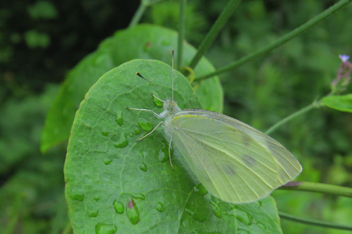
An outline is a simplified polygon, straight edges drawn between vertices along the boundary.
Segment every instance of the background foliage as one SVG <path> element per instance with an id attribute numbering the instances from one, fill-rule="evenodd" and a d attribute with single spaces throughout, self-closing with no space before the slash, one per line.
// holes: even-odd
<path id="1" fill-rule="evenodd" d="M 123 1 L 108 0 L 100 1 L 67 0 L 63 1 L 21 1 L 1 1 L 0 6 L 0 180 L 1 185 L 0 194 L 0 207 L 0 233 L 7 233 L 56 233 L 61 233 L 68 221 L 63 194 L 64 185 L 62 169 L 65 153 L 65 144 L 59 146 L 42 156 L 39 151 L 40 136 L 45 116 L 60 83 L 70 69 L 89 53 L 93 51 L 102 40 L 120 29 L 126 28 L 140 1 L 129 1 L 128 7 Z M 337 54 L 351 54 L 352 22 L 352 6 L 349 5 L 305 33 L 264 57 L 247 64 L 221 76 L 225 97 L 225 113 L 264 131 L 279 120 L 329 92 L 331 82 L 335 76 L 340 62 Z M 305 168 L 299 180 L 329 183 L 351 187 L 352 150 L 351 146 L 352 130 L 351 114 L 327 109 L 319 109 L 293 120 L 271 134 L 297 156 Z M 206 56 L 218 68 L 264 46 L 305 22 L 333 4 L 331 0 L 290 1 L 253 0 L 243 1 Z M 350 199 L 298 192 L 278 191 L 274 193 L 279 209 L 296 215 L 347 224 L 352 214 L 352 203 Z M 188 4 L 186 39 L 196 47 L 228 1 L 193 0 Z M 141 21 L 177 29 L 178 9 L 173 1 L 161 1 L 148 9 Z M 335 230 L 310 227 L 282 220 L 284 233 L 339 233 Z M 346 92 L 352 92 L 349 86 Z"/>

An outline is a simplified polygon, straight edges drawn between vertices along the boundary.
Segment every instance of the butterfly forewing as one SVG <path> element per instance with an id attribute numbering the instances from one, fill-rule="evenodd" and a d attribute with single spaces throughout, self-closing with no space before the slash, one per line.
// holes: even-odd
<path id="1" fill-rule="evenodd" d="M 213 112 L 202 110 L 184 110 L 177 113 L 170 126 L 165 127 L 166 134 L 171 134 L 173 143 L 180 152 L 193 172 L 199 180 L 214 196 L 231 203 L 240 203 L 251 202 L 263 198 L 272 192 L 272 190 L 297 176 L 301 170 L 300 164 L 284 147 L 271 138 L 249 126 L 241 122 L 226 116 Z"/>

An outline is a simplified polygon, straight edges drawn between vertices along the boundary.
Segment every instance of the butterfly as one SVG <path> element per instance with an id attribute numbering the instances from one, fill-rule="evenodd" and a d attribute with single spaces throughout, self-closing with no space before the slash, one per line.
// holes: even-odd
<path id="1" fill-rule="evenodd" d="M 165 100 L 165 101 L 153 96 L 163 102 L 164 111 L 159 114 L 151 110 L 134 108 L 127 109 L 151 112 L 158 118 L 163 120 L 150 132 L 140 139 L 141 140 L 153 133 L 160 125 L 164 125 L 164 134 L 169 143 L 170 163 L 172 167 L 171 154 L 171 147 L 177 149 L 199 181 L 212 195 L 224 201 L 236 204 L 253 202 L 266 197 L 274 190 L 292 180 L 302 172 L 302 167 L 297 159 L 281 144 L 269 136 L 240 121 L 225 115 L 210 111 L 199 109 L 189 109 L 181 110 L 174 99 L 173 88 L 172 89 L 172 97 Z M 172 88 L 173 86 L 173 74 L 174 70 L 172 64 Z M 140 73 L 136 74 L 146 80 Z"/>

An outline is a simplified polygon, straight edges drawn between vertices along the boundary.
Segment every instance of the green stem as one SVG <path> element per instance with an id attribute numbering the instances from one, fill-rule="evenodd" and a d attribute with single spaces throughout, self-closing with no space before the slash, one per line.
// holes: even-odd
<path id="1" fill-rule="evenodd" d="M 145 11 L 147 6 L 145 4 L 144 5 L 142 0 L 141 0 L 141 2 L 139 6 L 130 23 L 128 27 L 130 28 L 138 24 Z"/>
<path id="2" fill-rule="evenodd" d="M 294 118 L 307 112 L 311 110 L 312 109 L 317 108 L 321 105 L 318 104 L 320 103 L 316 101 L 311 104 L 292 114 L 288 116 L 272 126 L 266 131 L 265 130 L 265 134 L 269 134 L 268 135 L 272 132 L 277 128 L 283 124 Z"/>
<path id="3" fill-rule="evenodd" d="M 348 197 L 352 197 L 352 188 L 345 187 L 334 185 L 320 183 L 306 182 L 299 182 L 299 185 L 293 186 L 286 186 L 284 185 L 278 189 L 287 190 L 305 191 L 312 192 L 316 192 L 328 194 L 341 196 Z"/>
<path id="4" fill-rule="evenodd" d="M 237 7 L 241 0 L 230 0 L 226 7 L 225 8 L 208 33 L 205 38 L 200 45 L 196 54 L 193 58 L 189 65 L 192 69 L 194 69 L 198 63 L 201 58 L 208 49 L 215 39 L 227 21 L 233 13 Z"/>
<path id="5" fill-rule="evenodd" d="M 179 71 L 180 70 L 182 65 L 183 51 L 183 43 L 185 31 L 186 12 L 186 8 L 187 0 L 181 0 L 180 3 L 180 9 L 179 26 L 178 43 L 177 56 L 177 60 L 176 67 Z"/>
<path id="6" fill-rule="evenodd" d="M 352 226 L 336 224 L 327 222 L 314 220 L 310 219 L 303 218 L 291 215 L 281 212 L 279 212 L 279 214 L 280 218 L 296 222 L 310 225 L 314 226 L 318 226 L 328 228 L 338 229 L 345 230 L 352 230 Z"/>
<path id="7" fill-rule="evenodd" d="M 278 47 L 312 27 L 332 14 L 347 4 L 352 0 L 341 0 L 331 7 L 312 19 L 307 22 L 279 39 L 273 43 L 253 53 L 252 53 L 245 57 L 239 60 L 228 65 L 218 69 L 214 72 L 195 78 L 196 82 L 197 81 L 203 80 L 234 69 L 252 60 L 270 52 Z"/>

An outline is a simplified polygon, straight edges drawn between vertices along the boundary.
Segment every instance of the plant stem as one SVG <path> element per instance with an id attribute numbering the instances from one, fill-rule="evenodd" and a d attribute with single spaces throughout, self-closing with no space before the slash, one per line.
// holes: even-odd
<path id="1" fill-rule="evenodd" d="M 237 7 L 241 0 L 230 0 L 226 7 L 225 8 L 208 33 L 205 38 L 200 45 L 196 54 L 193 58 L 189 65 L 190 68 L 194 69 L 198 63 L 201 58 L 208 49 L 215 39 L 227 21 L 233 13 Z"/>
<path id="2" fill-rule="evenodd" d="M 128 27 L 130 28 L 138 24 L 145 11 L 147 7 L 147 5 L 143 4 L 143 1 L 141 0 L 141 2 L 139 6 L 130 23 Z"/>
<path id="3" fill-rule="evenodd" d="M 296 117 L 305 113 L 311 110 L 312 109 L 317 108 L 321 105 L 318 104 L 321 102 L 314 101 L 314 102 L 298 111 L 288 116 L 272 126 L 266 131 L 265 130 L 265 134 L 269 134 L 268 135 L 281 125 Z"/>
<path id="4" fill-rule="evenodd" d="M 187 0 L 181 0 L 180 3 L 180 9 L 179 26 L 178 41 L 177 58 L 176 69 L 180 70 L 182 65 L 183 51 L 183 43 L 185 30 L 186 12 L 186 8 Z"/>
<path id="5" fill-rule="evenodd" d="M 352 188 L 345 187 L 334 185 L 320 183 L 306 182 L 301 182 L 299 185 L 295 186 L 285 186 L 285 185 L 279 188 L 279 189 L 286 190 L 308 191 L 309 192 L 318 192 L 322 193 L 335 195 L 347 197 L 352 197 Z"/>
<path id="6" fill-rule="evenodd" d="M 211 73 L 202 76 L 194 78 L 197 81 L 203 80 L 217 75 L 234 69 L 252 60 L 270 52 L 288 41 L 297 36 L 318 23 L 326 18 L 344 6 L 348 4 L 351 0 L 342 0 L 337 2 L 337 3 L 320 14 L 307 22 L 279 39 L 266 47 L 263 48 L 246 56 L 237 61 L 218 69 Z"/>
<path id="7" fill-rule="evenodd" d="M 314 220 L 310 219 L 303 218 L 291 215 L 281 212 L 279 212 L 279 214 L 280 218 L 296 222 L 310 225 L 314 226 L 318 226 L 328 228 L 338 229 L 345 230 L 352 230 L 352 226 L 336 224 L 327 222 Z"/>

